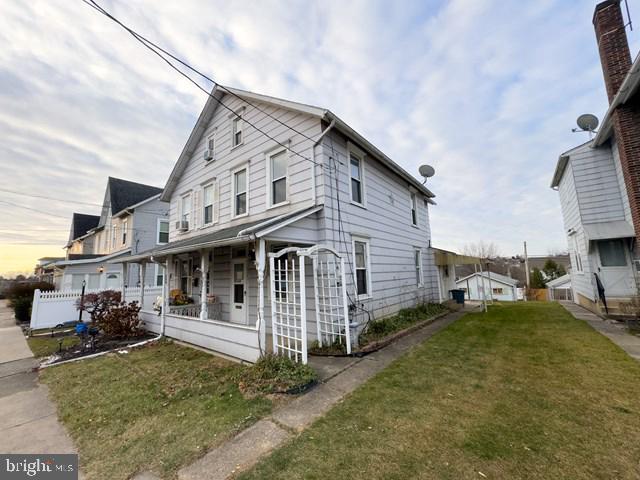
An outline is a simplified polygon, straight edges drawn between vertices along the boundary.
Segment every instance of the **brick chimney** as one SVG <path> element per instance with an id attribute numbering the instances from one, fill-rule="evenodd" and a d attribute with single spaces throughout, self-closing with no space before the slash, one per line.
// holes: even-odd
<path id="1" fill-rule="evenodd" d="M 620 5 L 620 0 L 608 0 L 598 4 L 595 8 L 593 20 L 609 102 L 611 104 L 632 65 L 630 52 L 626 34 L 625 24 Z M 611 114 L 611 119 L 619 153 L 623 176 L 628 196 L 634 228 L 637 237 L 640 232 L 640 99 L 632 99 L 625 104 L 618 106 Z M 638 241 L 635 248 L 638 249 Z"/>

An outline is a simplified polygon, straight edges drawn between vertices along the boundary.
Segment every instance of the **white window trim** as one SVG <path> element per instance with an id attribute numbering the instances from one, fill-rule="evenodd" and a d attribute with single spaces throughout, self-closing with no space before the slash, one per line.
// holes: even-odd
<path id="1" fill-rule="evenodd" d="M 164 285 L 165 277 L 165 275 L 164 268 L 160 265 L 156 263 L 155 266 L 154 276 L 153 285 L 155 287 Z M 160 274 L 163 278 L 163 284 L 158 286 L 157 281 L 159 275 L 160 277 Z"/>
<path id="2" fill-rule="evenodd" d="M 240 109 L 235 111 L 229 115 L 230 125 L 231 149 L 229 150 L 233 150 L 243 145 L 245 140 L 245 119 L 244 121 L 245 108 L 243 107 Z M 235 137 L 234 126 L 235 120 L 240 117 L 241 126 L 240 131 L 242 134 L 242 138 L 241 143 L 235 144 Z"/>
<path id="3" fill-rule="evenodd" d="M 372 298 L 371 266 L 370 257 L 371 257 L 370 246 L 370 238 L 352 235 L 352 257 L 354 277 L 353 279 L 355 295 L 357 300 L 364 300 Z M 356 242 L 365 243 L 366 247 L 366 259 L 365 257 L 367 272 L 367 288 L 368 292 L 365 294 L 358 294 L 357 289 L 357 276 L 356 274 L 357 270 L 356 263 L 355 244 Z"/>
<path id="4" fill-rule="evenodd" d="M 290 179 L 289 162 L 290 158 L 287 148 L 282 147 L 270 151 L 265 154 L 266 176 L 266 204 L 268 209 L 275 208 L 285 205 L 290 204 Z M 272 192 L 272 186 L 273 182 L 272 175 L 272 157 L 281 153 L 285 151 L 286 165 L 286 173 L 284 178 L 286 179 L 286 200 L 275 204 L 273 203 Z"/>
<path id="5" fill-rule="evenodd" d="M 168 229 L 170 232 L 170 222 L 168 219 L 164 218 L 159 218 L 157 219 L 156 238 L 156 245 L 165 245 L 169 242 L 164 243 L 159 241 L 161 239 L 159 238 L 160 232 L 160 225 L 163 221 L 167 223 L 169 228 Z"/>
<path id="6" fill-rule="evenodd" d="M 575 268 L 575 273 L 582 275 L 584 275 L 584 265 L 582 261 L 582 257 L 580 253 L 578 240 L 577 236 L 573 236 L 573 240 Z"/>
<path id="7" fill-rule="evenodd" d="M 418 196 L 417 192 L 410 188 L 409 194 L 410 193 L 409 201 L 410 205 L 411 225 L 414 227 L 419 228 L 419 217 L 418 200 Z M 415 224 L 414 221 L 414 216 L 415 218 Z M 415 215 L 413 214 L 415 210 Z"/>
<path id="8" fill-rule="evenodd" d="M 419 277 L 419 281 L 416 286 L 419 288 L 424 287 L 424 281 L 423 260 L 422 249 L 414 246 L 414 254 L 413 258 L 414 270 L 414 274 L 416 267 L 416 260 L 415 255 L 418 254 L 418 258 L 419 264 L 418 263 Z"/>
<path id="9" fill-rule="evenodd" d="M 231 190 L 232 194 L 231 199 L 231 209 L 232 219 L 241 218 L 245 217 L 249 215 L 249 183 L 250 185 L 249 176 L 250 171 L 249 168 L 249 162 L 235 168 L 231 171 L 231 175 L 230 179 L 231 183 Z M 245 187 L 246 199 L 246 212 L 242 214 L 236 215 L 236 189 L 235 174 L 243 170 L 246 170 L 246 183 Z"/>
<path id="10" fill-rule="evenodd" d="M 188 227 L 186 231 L 180 233 L 185 233 L 193 229 L 193 212 L 194 198 L 193 191 L 190 190 L 180 195 L 179 206 L 179 221 L 182 222 L 183 220 L 184 214 L 183 210 L 184 206 L 184 199 L 188 197 L 190 198 L 190 208 L 188 214 L 189 214 Z"/>
<path id="11" fill-rule="evenodd" d="M 216 190 L 217 186 L 215 181 L 209 181 L 202 186 L 202 207 L 201 211 L 202 219 L 202 224 L 201 228 L 209 227 L 217 223 L 216 212 Z M 205 222 L 205 188 L 212 187 L 212 204 L 211 202 L 212 210 L 212 221 L 208 223 Z"/>
<path id="12" fill-rule="evenodd" d="M 347 173 L 349 189 L 349 199 L 351 204 L 367 209 L 366 181 L 365 183 L 365 153 L 351 142 L 347 142 Z M 353 200 L 351 168 L 351 153 L 360 161 L 360 181 L 362 202 L 360 203 Z"/>

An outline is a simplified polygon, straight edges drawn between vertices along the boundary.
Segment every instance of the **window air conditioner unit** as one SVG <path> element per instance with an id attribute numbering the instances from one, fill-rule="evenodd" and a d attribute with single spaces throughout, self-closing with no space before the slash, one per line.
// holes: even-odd
<path id="1" fill-rule="evenodd" d="M 203 156 L 205 161 L 209 161 L 213 160 L 213 151 L 209 149 L 206 149 Z"/>
<path id="2" fill-rule="evenodd" d="M 187 221 L 181 220 L 183 221 L 177 221 L 176 224 L 176 230 L 181 231 L 187 231 L 189 227 L 189 222 Z"/>

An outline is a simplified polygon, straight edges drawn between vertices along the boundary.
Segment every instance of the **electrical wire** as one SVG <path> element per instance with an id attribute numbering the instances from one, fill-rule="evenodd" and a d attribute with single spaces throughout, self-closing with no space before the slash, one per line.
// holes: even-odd
<path id="1" fill-rule="evenodd" d="M 316 162 L 310 158 L 294 150 L 288 145 L 281 142 L 261 129 L 253 123 L 247 120 L 240 115 L 213 95 L 192 78 L 177 67 L 161 53 L 165 51 L 123 23 L 108 12 L 93 0 L 81 0 L 81 1 L 119 25 L 128 32 L 140 43 L 160 58 L 175 71 L 184 77 L 200 90 L 237 118 L 248 124 L 268 138 L 295 155 L 323 169 L 323 165 Z M 175 59 L 185 65 L 189 65 L 170 54 L 165 54 Z M 292 127 L 278 120 L 282 124 L 293 131 L 297 131 Z M 196 71 L 193 67 L 188 66 L 192 70 Z M 215 82 L 212 83 L 219 85 Z"/>

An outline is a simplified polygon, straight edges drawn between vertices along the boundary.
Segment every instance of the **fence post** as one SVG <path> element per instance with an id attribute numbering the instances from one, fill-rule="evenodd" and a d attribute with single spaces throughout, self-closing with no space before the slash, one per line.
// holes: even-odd
<path id="1" fill-rule="evenodd" d="M 34 292 L 34 295 L 32 305 L 31 317 L 30 321 L 30 325 L 35 325 L 37 320 L 38 312 L 38 308 L 40 300 L 41 294 L 41 290 L 37 288 Z"/>

